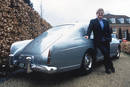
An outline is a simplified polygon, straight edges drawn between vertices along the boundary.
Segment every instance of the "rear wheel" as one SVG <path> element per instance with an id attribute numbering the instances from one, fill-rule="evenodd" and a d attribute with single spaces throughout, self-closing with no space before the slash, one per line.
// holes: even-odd
<path id="1" fill-rule="evenodd" d="M 90 73 L 92 70 L 93 59 L 91 54 L 87 53 L 86 53 L 83 59 L 81 69 L 83 74 L 84 73 L 85 74 L 86 73 Z"/>

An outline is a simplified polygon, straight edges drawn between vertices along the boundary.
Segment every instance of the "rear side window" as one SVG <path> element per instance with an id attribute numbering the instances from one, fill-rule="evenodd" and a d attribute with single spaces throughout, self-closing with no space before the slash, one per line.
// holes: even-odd
<path id="1" fill-rule="evenodd" d="M 63 37 L 64 36 L 72 38 L 77 38 L 82 37 L 86 35 L 87 29 L 88 28 L 87 25 L 77 24 L 73 27 L 69 28 L 70 29 L 63 31 L 66 33 L 63 33 Z"/>

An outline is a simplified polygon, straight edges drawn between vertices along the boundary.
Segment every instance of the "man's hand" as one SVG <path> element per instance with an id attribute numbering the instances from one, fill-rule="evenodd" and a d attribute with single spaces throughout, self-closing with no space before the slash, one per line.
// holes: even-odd
<path id="1" fill-rule="evenodd" d="M 83 36 L 87 39 L 88 39 L 88 36 Z"/>

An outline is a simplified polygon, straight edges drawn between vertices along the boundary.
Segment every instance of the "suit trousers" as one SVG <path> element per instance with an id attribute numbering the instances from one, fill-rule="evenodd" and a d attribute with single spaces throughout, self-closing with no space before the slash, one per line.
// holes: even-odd
<path id="1" fill-rule="evenodd" d="M 111 59 L 110 56 L 110 43 L 108 42 L 99 42 L 97 43 L 96 41 L 95 46 L 96 49 L 99 48 L 104 57 L 103 64 L 104 62 L 105 68 L 106 70 L 111 69 L 113 68 L 113 64 Z"/>

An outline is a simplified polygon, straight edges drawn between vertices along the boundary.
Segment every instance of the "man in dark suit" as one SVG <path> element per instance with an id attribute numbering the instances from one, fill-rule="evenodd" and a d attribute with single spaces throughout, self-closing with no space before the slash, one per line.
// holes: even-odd
<path id="1" fill-rule="evenodd" d="M 110 58 L 110 43 L 112 38 L 111 37 L 112 30 L 111 30 L 109 26 L 109 22 L 107 20 L 103 19 L 104 11 L 101 7 L 100 9 L 98 9 L 96 13 L 97 17 L 97 18 L 91 20 L 88 28 L 87 34 L 88 35 L 84 37 L 87 39 L 89 38 L 92 31 L 93 31 L 94 37 L 94 42 L 95 48 L 99 48 L 104 56 L 104 59 L 105 71 L 108 75 L 109 74 L 112 72 L 115 72 L 115 67 L 114 69 L 113 64 Z"/>

